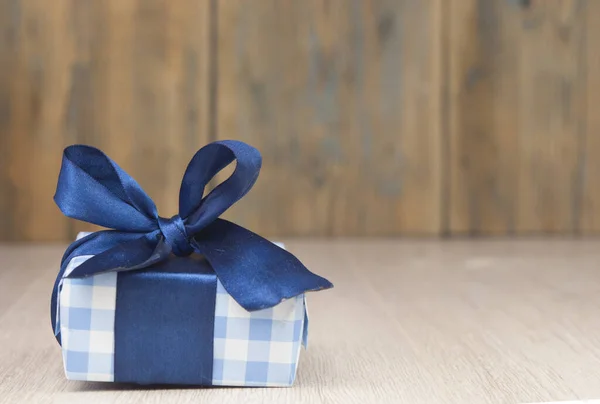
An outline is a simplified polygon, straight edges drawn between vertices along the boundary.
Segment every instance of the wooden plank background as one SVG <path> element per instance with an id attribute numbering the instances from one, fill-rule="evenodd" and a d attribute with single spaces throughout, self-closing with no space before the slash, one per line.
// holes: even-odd
<path id="1" fill-rule="evenodd" d="M 62 217 L 52 201 L 63 146 L 82 142 L 100 147 L 136 178 L 156 202 L 163 217 L 176 213 L 179 183 L 187 162 L 198 148 L 213 139 L 234 138 L 251 142 L 263 151 L 264 167 L 256 188 L 225 216 L 268 236 L 513 235 L 541 233 L 592 234 L 600 230 L 600 115 L 595 110 L 600 101 L 600 53 L 594 40 L 600 33 L 600 3 L 593 0 L 255 0 L 55 0 L 0 0 L 0 240 L 66 240 L 87 226 Z"/>
<path id="2" fill-rule="evenodd" d="M 583 184 L 585 173 L 586 136 L 595 138 L 599 134 L 586 131 L 586 94 L 598 91 L 586 83 L 587 56 L 597 52 L 591 47 L 586 50 L 586 15 L 599 12 L 593 1 L 576 1 L 556 0 L 524 2 L 463 0 L 454 2 L 451 12 L 449 71 L 450 77 L 449 124 L 450 203 L 450 232 L 455 233 L 525 234 L 539 232 L 566 233 L 578 232 L 581 228 Z"/>

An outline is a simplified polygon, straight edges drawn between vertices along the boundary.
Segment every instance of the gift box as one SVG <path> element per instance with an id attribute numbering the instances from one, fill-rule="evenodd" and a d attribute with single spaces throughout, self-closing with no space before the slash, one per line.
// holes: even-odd
<path id="1" fill-rule="evenodd" d="M 304 293 L 271 308 L 248 312 L 231 297 L 217 279 L 215 309 L 212 385 L 249 386 L 291 386 L 295 378 L 301 343 L 306 347 L 308 331 L 308 321 Z M 92 381 L 114 381 L 114 342 L 117 287 L 117 272 L 111 272 L 79 279 L 64 279 L 59 298 L 59 312 L 65 373 L 68 379 Z M 182 271 L 187 274 L 216 277 L 207 263 L 201 260 L 192 261 L 173 258 L 170 263 L 162 268 L 163 273 Z M 153 356 L 137 358 L 136 366 L 144 366 L 149 369 L 146 380 L 121 380 L 148 383 L 178 383 L 182 380 L 169 380 L 169 372 L 164 372 Z M 169 340 L 173 340 L 179 330 L 188 326 L 185 314 L 165 324 L 154 324 L 153 333 L 162 326 L 160 332 L 173 335 Z M 193 378 L 194 364 L 185 364 L 185 349 L 178 353 L 171 353 L 174 361 L 173 366 L 185 365 Z M 66 276 L 92 256 L 78 256 L 71 260 L 65 272 Z"/>
<path id="2" fill-rule="evenodd" d="M 86 146 L 72 146 L 65 150 L 55 201 L 66 215 L 115 229 L 80 235 L 64 254 L 51 299 L 52 324 L 57 340 L 61 344 L 66 377 L 72 380 L 165 384 L 238 386 L 291 386 L 295 378 L 301 346 L 306 346 L 308 329 L 305 292 L 331 288 L 331 283 L 306 269 L 299 260 L 283 248 L 241 227 L 217 217 L 246 193 L 255 182 L 260 166 L 260 153 L 242 142 L 222 141 L 206 146 L 195 155 L 185 174 L 180 195 L 180 214 L 170 219 L 161 218 L 150 199 L 132 179 L 99 150 Z M 232 161 L 238 162 L 231 178 L 205 196 L 204 187 L 215 174 Z"/>

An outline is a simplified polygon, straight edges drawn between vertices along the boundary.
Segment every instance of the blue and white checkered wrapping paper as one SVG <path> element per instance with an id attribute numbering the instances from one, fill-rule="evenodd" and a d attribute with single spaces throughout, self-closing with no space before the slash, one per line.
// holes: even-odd
<path id="1" fill-rule="evenodd" d="M 226 292 L 221 283 L 217 280 L 214 338 L 213 384 L 227 386 L 290 386 L 294 381 L 302 342 L 306 345 L 308 321 L 304 294 L 287 300 L 272 308 L 253 312 L 246 311 Z M 106 273 L 82 279 L 63 279 L 59 300 L 59 314 L 65 372 L 68 379 L 94 381 L 114 381 L 114 330 L 117 273 Z M 67 274 L 92 256 L 73 257 L 65 272 Z"/>

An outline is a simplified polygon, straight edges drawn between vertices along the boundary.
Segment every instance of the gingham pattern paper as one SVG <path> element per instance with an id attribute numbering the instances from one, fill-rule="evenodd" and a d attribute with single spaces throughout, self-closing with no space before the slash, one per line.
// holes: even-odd
<path id="1" fill-rule="evenodd" d="M 63 278 L 59 306 L 61 336 L 63 357 L 66 375 L 68 379 L 94 381 L 114 381 L 114 324 L 116 295 L 117 273 L 113 272 L 80 279 L 71 279 Z M 72 259 L 65 271 L 65 277 L 73 270 L 92 256 L 80 256 Z"/>
<path id="2" fill-rule="evenodd" d="M 305 332 L 305 307 L 304 294 L 287 300 L 272 308 L 248 313 L 226 292 L 221 283 L 217 281 L 214 338 L 213 384 L 218 385 L 253 386 L 290 386 L 294 381 L 302 339 Z M 59 299 L 59 315 L 65 372 L 68 379 L 94 381 L 114 381 L 114 327 L 117 275 L 113 272 L 80 279 L 63 279 Z M 66 275 L 92 256 L 81 256 L 73 259 L 65 270 Z"/>
<path id="3" fill-rule="evenodd" d="M 234 386 L 290 386 L 294 381 L 303 332 L 305 314 L 304 295 L 287 300 L 272 308 L 253 312 L 245 311 L 226 291 L 218 281 L 216 299 L 214 345 L 213 385 Z"/>

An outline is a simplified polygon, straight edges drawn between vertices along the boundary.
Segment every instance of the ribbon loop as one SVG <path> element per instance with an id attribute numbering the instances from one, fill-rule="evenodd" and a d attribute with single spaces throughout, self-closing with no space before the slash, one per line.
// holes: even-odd
<path id="1" fill-rule="evenodd" d="M 158 228 L 156 221 L 157 211 L 152 200 L 130 176 L 100 150 L 89 146 L 74 145 L 66 148 L 64 152 L 57 188 L 54 198 L 57 205 L 66 216 L 120 231 L 137 232 L 150 232 Z"/>
<path id="2" fill-rule="evenodd" d="M 176 215 L 169 219 L 158 217 L 158 224 L 167 244 L 171 247 L 173 253 L 178 256 L 185 256 L 190 255 L 193 251 L 188 238 L 184 223 L 179 215 Z"/>
<path id="3" fill-rule="evenodd" d="M 251 146 L 239 141 L 224 140 L 215 142 L 203 147 L 193 156 L 184 175 L 180 192 L 180 214 L 185 220 L 188 234 L 196 234 L 216 219 L 250 190 L 256 181 L 262 164 L 262 158 L 258 150 Z M 237 165 L 230 177 L 215 188 L 208 195 L 204 196 L 205 185 L 224 168 L 235 161 Z"/>

